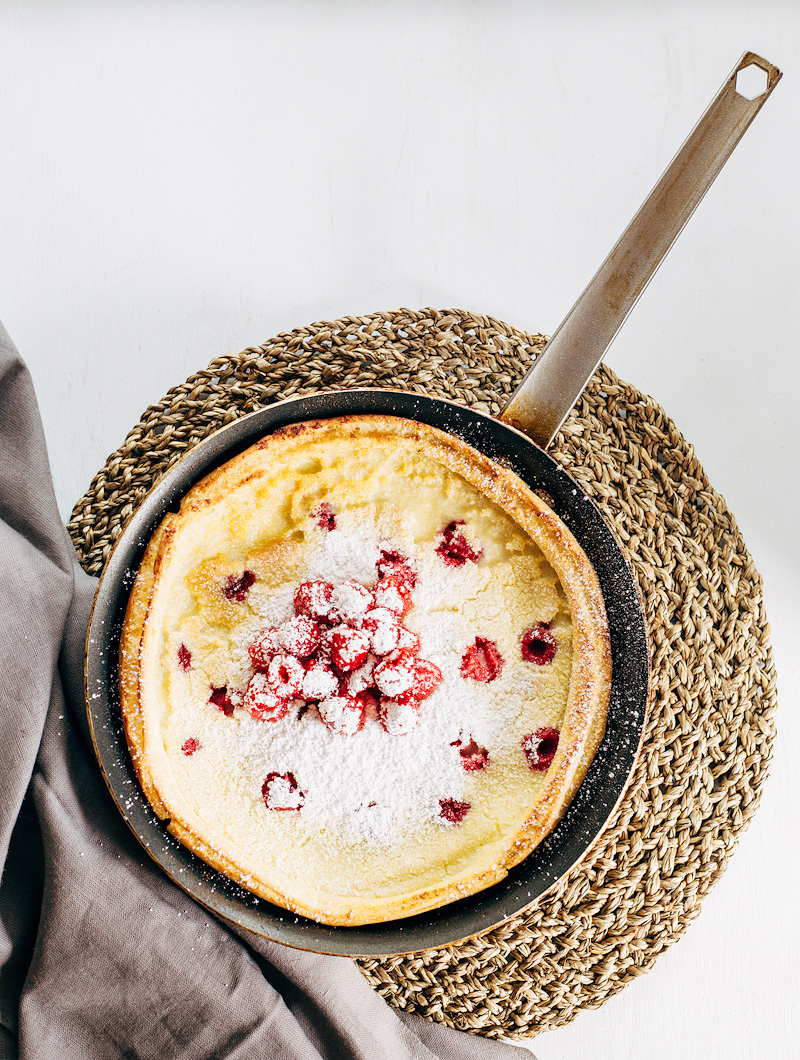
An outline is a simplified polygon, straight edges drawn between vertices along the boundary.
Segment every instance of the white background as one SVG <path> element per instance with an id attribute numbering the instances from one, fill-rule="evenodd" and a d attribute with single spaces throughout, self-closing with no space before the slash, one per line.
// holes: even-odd
<path id="1" fill-rule="evenodd" d="M 800 100 L 800 4 L 789 2 L 485 2 L 338 2 L 51 3 L 0 2 L 0 316 L 29 364 L 37 387 L 63 516 L 148 404 L 210 359 L 315 320 L 407 306 L 464 307 L 547 333 L 556 327 L 743 51 L 752 48 L 786 73 L 610 350 L 607 361 L 623 378 L 656 397 L 692 442 L 713 483 L 734 511 L 765 582 L 780 684 L 779 738 L 760 812 L 695 924 L 653 969 L 602 1008 L 535 1040 L 539 1060 L 694 1060 L 797 1055 L 798 838 L 798 480 L 795 450 L 798 396 L 798 104 Z"/>

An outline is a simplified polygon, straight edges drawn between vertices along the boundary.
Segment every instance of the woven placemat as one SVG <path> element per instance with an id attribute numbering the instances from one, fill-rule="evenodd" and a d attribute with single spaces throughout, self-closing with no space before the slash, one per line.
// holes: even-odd
<path id="1" fill-rule="evenodd" d="M 561 430 L 551 451 L 602 508 L 631 564 L 642 592 L 652 640 L 652 705 L 642 754 L 629 789 L 605 833 L 588 857 L 530 909 L 468 943 L 405 957 L 358 961 L 365 976 L 389 1003 L 458 1028 L 493 1037 L 524 1038 L 571 1021 L 581 1008 L 595 1008 L 648 968 L 691 922 L 758 804 L 774 738 L 775 680 L 760 580 L 725 502 L 711 487 L 691 448 L 659 406 L 602 366 Z M 239 354 L 219 358 L 150 407 L 74 508 L 69 528 L 85 570 L 98 574 L 126 521 L 151 486 L 186 451 L 225 423 L 282 398 L 349 386 L 388 386 L 432 393 L 494 414 L 543 346 L 545 337 L 528 335 L 491 318 L 460 311 L 424 309 L 342 319 L 303 327 Z"/>

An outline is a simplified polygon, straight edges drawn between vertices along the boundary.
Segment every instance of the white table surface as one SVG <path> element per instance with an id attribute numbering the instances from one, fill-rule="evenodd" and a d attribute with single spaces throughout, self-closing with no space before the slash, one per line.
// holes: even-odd
<path id="1" fill-rule="evenodd" d="M 147 405 L 208 360 L 312 321 L 405 306 L 465 307 L 534 331 L 556 327 L 741 54 L 752 48 L 786 73 L 610 350 L 607 361 L 623 378 L 656 397 L 693 444 L 713 484 L 727 499 L 764 579 L 780 683 L 779 739 L 760 811 L 695 923 L 653 969 L 596 1012 L 535 1040 L 539 1060 L 784 1057 L 798 1054 L 798 831 L 798 478 L 794 451 L 800 378 L 797 343 L 800 4 L 791 2 L 562 2 L 302 2 L 106 3 L 4 0 L 0 13 L 0 315 L 30 366 L 36 383 L 63 516 Z"/>

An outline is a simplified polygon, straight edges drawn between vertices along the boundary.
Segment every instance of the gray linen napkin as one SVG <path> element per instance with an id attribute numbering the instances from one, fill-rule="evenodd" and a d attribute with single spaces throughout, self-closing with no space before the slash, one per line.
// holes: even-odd
<path id="1" fill-rule="evenodd" d="M 107 794 L 88 736 L 83 695 L 83 647 L 95 582 L 81 570 L 57 509 L 39 414 L 29 374 L 0 323 L 0 868 L 0 1059 L 47 1060 L 134 1058 L 219 1058 L 271 1060 L 491 1060 L 520 1055 L 515 1047 L 456 1032 L 412 1015 L 398 1015 L 373 992 L 350 960 L 300 952 L 233 930 L 187 898 L 142 852 Z"/>

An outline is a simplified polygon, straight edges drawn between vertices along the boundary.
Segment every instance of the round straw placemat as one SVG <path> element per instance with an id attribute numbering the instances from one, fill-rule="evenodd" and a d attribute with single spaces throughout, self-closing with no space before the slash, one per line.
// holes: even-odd
<path id="1" fill-rule="evenodd" d="M 758 805 L 774 739 L 775 679 L 760 580 L 725 502 L 711 487 L 691 448 L 659 406 L 601 366 L 550 450 L 602 509 L 630 562 L 644 601 L 652 648 L 652 704 L 641 754 L 630 787 L 603 835 L 586 858 L 529 909 L 487 933 L 459 945 L 402 957 L 358 961 L 364 975 L 390 1004 L 484 1036 L 524 1038 L 571 1021 L 581 1008 L 594 1008 L 651 967 L 657 956 L 686 930 Z M 98 574 L 128 518 L 157 479 L 184 453 L 222 425 L 277 400 L 325 389 L 382 385 L 433 394 L 495 414 L 545 344 L 544 335 L 529 335 L 493 319 L 458 310 L 402 310 L 302 327 L 238 354 L 218 358 L 148 409 L 75 506 L 68 527 L 85 570 Z"/>

